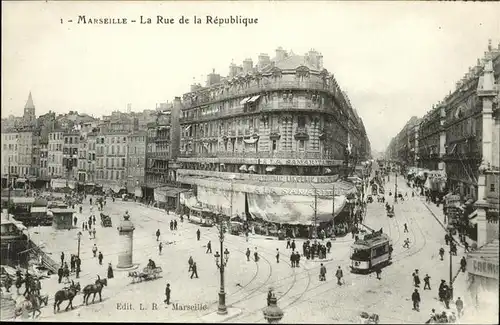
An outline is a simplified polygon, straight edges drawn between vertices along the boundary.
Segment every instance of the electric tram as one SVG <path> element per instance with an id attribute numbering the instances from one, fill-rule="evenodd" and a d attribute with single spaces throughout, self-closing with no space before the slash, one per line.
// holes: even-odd
<path id="1" fill-rule="evenodd" d="M 356 273 L 367 273 L 374 269 L 374 267 L 381 267 L 390 264 L 392 259 L 392 250 L 393 252 L 392 240 L 380 229 L 379 231 L 364 235 L 364 237 L 357 240 L 352 244 L 350 257 L 351 261 L 351 272 Z"/>

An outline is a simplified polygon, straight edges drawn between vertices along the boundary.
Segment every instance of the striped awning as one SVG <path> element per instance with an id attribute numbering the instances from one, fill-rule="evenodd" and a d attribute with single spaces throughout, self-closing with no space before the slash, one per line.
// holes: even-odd
<path id="1" fill-rule="evenodd" d="M 240 105 L 242 105 L 246 103 L 250 98 L 251 97 L 248 97 L 244 98 L 244 99 L 240 101 Z"/>

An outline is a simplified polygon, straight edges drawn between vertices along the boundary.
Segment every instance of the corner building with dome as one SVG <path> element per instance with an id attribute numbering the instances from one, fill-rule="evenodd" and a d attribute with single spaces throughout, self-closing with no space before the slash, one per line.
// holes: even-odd
<path id="1" fill-rule="evenodd" d="M 193 185 L 194 190 L 191 194 L 181 193 L 180 201 L 186 207 L 203 211 L 209 211 L 243 219 L 259 220 L 275 224 L 308 225 L 316 218 L 317 223 L 328 222 L 345 207 L 347 195 L 357 192 L 354 183 L 341 180 L 348 170 L 355 171 L 355 167 L 370 158 L 371 147 L 362 120 L 352 106 L 345 92 L 341 90 L 334 76 L 323 67 L 323 56 L 313 49 L 304 55 L 296 55 L 279 47 L 273 60 L 266 54 L 260 54 L 256 66 L 251 59 L 246 59 L 241 66 L 230 64 L 228 77 L 222 77 L 214 71 L 208 75 L 205 88 L 198 84 L 191 85 L 191 91 L 183 95 L 180 122 L 181 137 L 177 176 L 179 182 Z M 331 201 L 335 190 L 335 206 Z"/>

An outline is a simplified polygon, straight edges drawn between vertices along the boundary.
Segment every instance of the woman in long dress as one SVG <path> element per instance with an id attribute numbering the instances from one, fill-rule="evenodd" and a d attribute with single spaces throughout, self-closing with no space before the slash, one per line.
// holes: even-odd
<path id="1" fill-rule="evenodd" d="M 109 263 L 108 266 L 107 277 L 108 279 L 112 279 L 114 277 L 113 270 L 111 263 Z"/>

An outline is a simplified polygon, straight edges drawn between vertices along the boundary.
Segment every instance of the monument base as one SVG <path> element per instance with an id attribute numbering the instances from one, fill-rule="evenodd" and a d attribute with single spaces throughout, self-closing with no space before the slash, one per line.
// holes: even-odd
<path id="1" fill-rule="evenodd" d="M 117 271 L 131 271 L 137 269 L 139 266 L 139 264 L 134 264 L 130 266 L 119 266 L 117 265 L 115 269 Z"/>

